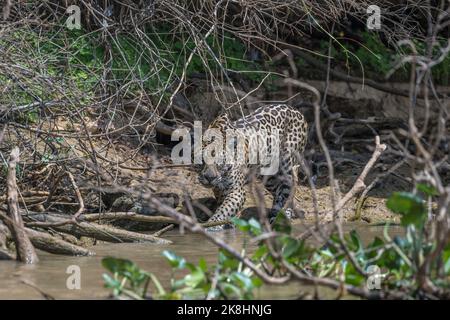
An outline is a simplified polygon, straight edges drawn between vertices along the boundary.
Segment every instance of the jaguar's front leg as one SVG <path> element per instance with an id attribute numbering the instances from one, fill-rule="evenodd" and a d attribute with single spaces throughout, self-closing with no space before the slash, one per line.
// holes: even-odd
<path id="1" fill-rule="evenodd" d="M 235 186 L 224 195 L 223 203 L 222 201 L 212 217 L 207 222 L 216 222 L 229 220 L 233 217 L 240 211 L 244 204 L 245 200 L 245 192 L 243 186 Z M 226 228 L 226 224 L 220 224 L 222 225 L 208 227 L 206 230 L 210 232 L 213 231 L 220 231 Z"/>

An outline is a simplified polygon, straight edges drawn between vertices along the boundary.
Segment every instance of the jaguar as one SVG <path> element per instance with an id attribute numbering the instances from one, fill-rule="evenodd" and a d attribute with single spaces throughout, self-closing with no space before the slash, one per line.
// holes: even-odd
<path id="1" fill-rule="evenodd" d="M 224 136 L 231 130 L 237 138 L 230 149 L 238 152 L 238 138 L 244 141 L 242 150 L 244 154 L 243 161 L 224 161 L 226 148 L 222 148 L 222 156 L 215 155 L 215 159 L 221 159 L 222 161 L 203 162 L 199 175 L 199 183 L 211 188 L 219 205 L 213 214 L 207 222 L 225 221 L 237 215 L 243 207 L 246 197 L 245 185 L 249 182 L 251 177 L 257 177 L 261 179 L 265 187 L 273 196 L 273 203 L 268 217 L 270 221 L 281 211 L 291 220 L 294 216 L 294 212 L 290 195 L 294 188 L 296 169 L 299 164 L 300 155 L 304 152 L 308 134 L 308 125 L 303 114 L 292 107 L 284 104 L 274 104 L 260 107 L 250 114 L 234 121 L 231 120 L 227 113 L 220 114 L 207 128 L 217 130 Z M 267 164 L 262 164 L 260 160 L 251 162 L 248 153 L 254 147 L 264 154 L 269 155 L 268 159 L 272 161 L 269 165 L 273 167 L 262 175 L 262 169 L 267 169 Z M 207 228 L 208 231 L 219 231 L 227 227 L 226 224 Z"/>

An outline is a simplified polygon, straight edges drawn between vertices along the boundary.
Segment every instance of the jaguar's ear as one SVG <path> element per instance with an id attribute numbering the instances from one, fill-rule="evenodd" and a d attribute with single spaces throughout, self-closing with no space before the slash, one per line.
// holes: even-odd
<path id="1" fill-rule="evenodd" d="M 212 128 L 224 129 L 228 128 L 230 123 L 230 119 L 227 113 L 224 113 L 215 118 L 215 119 L 211 124 L 209 127 Z"/>

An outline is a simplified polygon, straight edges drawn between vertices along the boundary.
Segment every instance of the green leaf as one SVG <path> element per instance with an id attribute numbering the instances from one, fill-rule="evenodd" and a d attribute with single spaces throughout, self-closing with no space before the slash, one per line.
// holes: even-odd
<path id="1" fill-rule="evenodd" d="M 250 226 L 248 222 L 245 220 L 234 217 L 234 218 L 231 219 L 232 223 L 234 223 L 241 231 L 248 232 L 250 230 Z"/>
<path id="2" fill-rule="evenodd" d="M 361 285 L 364 280 L 365 280 L 364 276 L 359 273 L 354 267 L 352 263 L 346 261 L 344 270 L 345 278 L 345 282 L 352 285 L 357 286 Z"/>
<path id="3" fill-rule="evenodd" d="M 204 279 L 205 281 L 205 273 L 199 268 L 198 268 L 190 274 L 186 275 L 184 279 L 186 285 L 194 288 L 198 286 Z"/>
<path id="4" fill-rule="evenodd" d="M 443 258 L 444 270 L 445 274 L 449 275 L 450 273 L 450 244 L 448 244 L 444 250 L 443 253 Z"/>
<path id="5" fill-rule="evenodd" d="M 434 196 L 438 195 L 438 193 L 436 189 L 432 186 L 426 184 L 422 184 L 421 183 L 417 184 L 417 189 L 421 191 L 428 196 Z"/>
<path id="6" fill-rule="evenodd" d="M 423 200 L 419 197 L 411 193 L 405 192 L 394 192 L 388 200 L 386 204 L 388 208 L 394 212 L 402 215 L 401 222 L 403 226 L 414 225 L 418 227 L 422 227 L 426 219 L 426 208 Z"/>
<path id="7" fill-rule="evenodd" d="M 282 210 L 280 211 L 279 211 L 273 223 L 273 229 L 278 232 L 283 233 L 290 234 L 292 230 L 292 228 L 289 220 L 286 216 Z"/>
<path id="8" fill-rule="evenodd" d="M 241 293 L 239 288 L 232 284 L 223 282 L 219 284 L 222 290 L 227 296 L 231 296 L 234 298 L 240 297 L 241 296 L 240 292 Z"/>
<path id="9" fill-rule="evenodd" d="M 261 280 L 260 278 L 255 276 L 255 277 L 252 278 L 252 280 L 253 286 L 257 288 L 262 286 L 263 284 L 262 278 Z"/>
<path id="10" fill-rule="evenodd" d="M 242 287 L 246 289 L 247 291 L 253 289 L 253 284 L 251 278 L 244 274 L 240 272 L 234 272 L 231 276 L 232 279 L 240 285 L 240 287 Z"/>
<path id="11" fill-rule="evenodd" d="M 252 218 L 248 221 L 248 224 L 251 232 L 256 236 L 262 234 L 262 229 L 261 225 L 256 219 Z"/>
<path id="12" fill-rule="evenodd" d="M 297 254 L 297 252 L 301 249 L 302 245 L 301 241 L 298 240 L 293 238 L 288 238 L 287 237 L 285 246 L 283 248 L 283 257 L 286 259 L 288 259 L 293 256 Z"/>
<path id="13" fill-rule="evenodd" d="M 169 262 L 172 268 L 182 269 L 183 268 L 186 266 L 186 262 L 184 258 L 178 256 L 174 253 L 170 251 L 166 250 L 165 249 L 162 253 L 162 254 Z"/>
<path id="14" fill-rule="evenodd" d="M 238 267 L 239 263 L 239 261 L 234 258 L 230 253 L 222 249 L 220 249 L 219 252 L 219 263 L 222 267 L 231 269 L 232 270 L 236 269 Z"/>
<path id="15" fill-rule="evenodd" d="M 109 271 L 114 274 L 116 273 L 121 274 L 125 273 L 128 270 L 136 266 L 135 265 L 135 264 L 129 260 L 125 259 L 110 257 L 106 257 L 102 259 L 102 266 Z"/>
<path id="16" fill-rule="evenodd" d="M 202 257 L 199 261 L 199 266 L 202 271 L 207 272 L 208 267 L 207 264 L 206 260 L 203 258 Z"/>
<path id="17" fill-rule="evenodd" d="M 361 253 L 363 249 L 363 245 L 359 236 L 355 229 L 350 232 L 350 239 L 352 246 L 351 250 L 356 252 Z"/>
<path id="18" fill-rule="evenodd" d="M 262 243 L 254 253 L 253 256 L 254 259 L 259 260 L 263 258 L 268 252 L 268 249 L 266 245 L 263 244 Z"/>
<path id="19" fill-rule="evenodd" d="M 110 288 L 119 288 L 121 284 L 120 281 L 117 280 L 113 278 L 109 275 L 105 273 L 102 276 L 105 282 L 105 287 Z"/>

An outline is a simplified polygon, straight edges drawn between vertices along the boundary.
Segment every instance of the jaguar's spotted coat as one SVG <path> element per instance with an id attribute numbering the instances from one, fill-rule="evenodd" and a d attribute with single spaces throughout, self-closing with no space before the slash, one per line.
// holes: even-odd
<path id="1" fill-rule="evenodd" d="M 217 117 L 209 127 L 217 129 L 224 133 L 228 128 L 238 132 L 245 138 L 246 152 L 250 142 L 247 138 L 256 133 L 260 138 L 267 139 L 275 139 L 269 135 L 277 132 L 279 153 L 279 163 L 278 170 L 272 175 L 263 177 L 264 186 L 273 194 L 273 206 L 270 212 L 271 218 L 287 205 L 287 201 L 294 183 L 293 168 L 298 162 L 298 155 L 303 153 L 307 140 L 308 125 L 302 113 L 286 105 L 272 105 L 260 107 L 252 114 L 231 122 L 227 115 Z M 222 221 L 234 216 L 240 211 L 245 201 L 245 186 L 251 168 L 260 167 L 243 162 L 232 164 L 216 164 L 204 165 L 199 179 L 202 184 L 212 186 L 215 195 L 219 203 L 219 207 L 209 221 Z M 285 211 L 286 215 L 290 217 L 293 209 L 289 207 Z M 223 229 L 221 227 L 212 227 L 210 231 Z M 270 140 L 267 144 L 270 153 Z M 263 131 L 265 135 L 258 135 Z"/>

